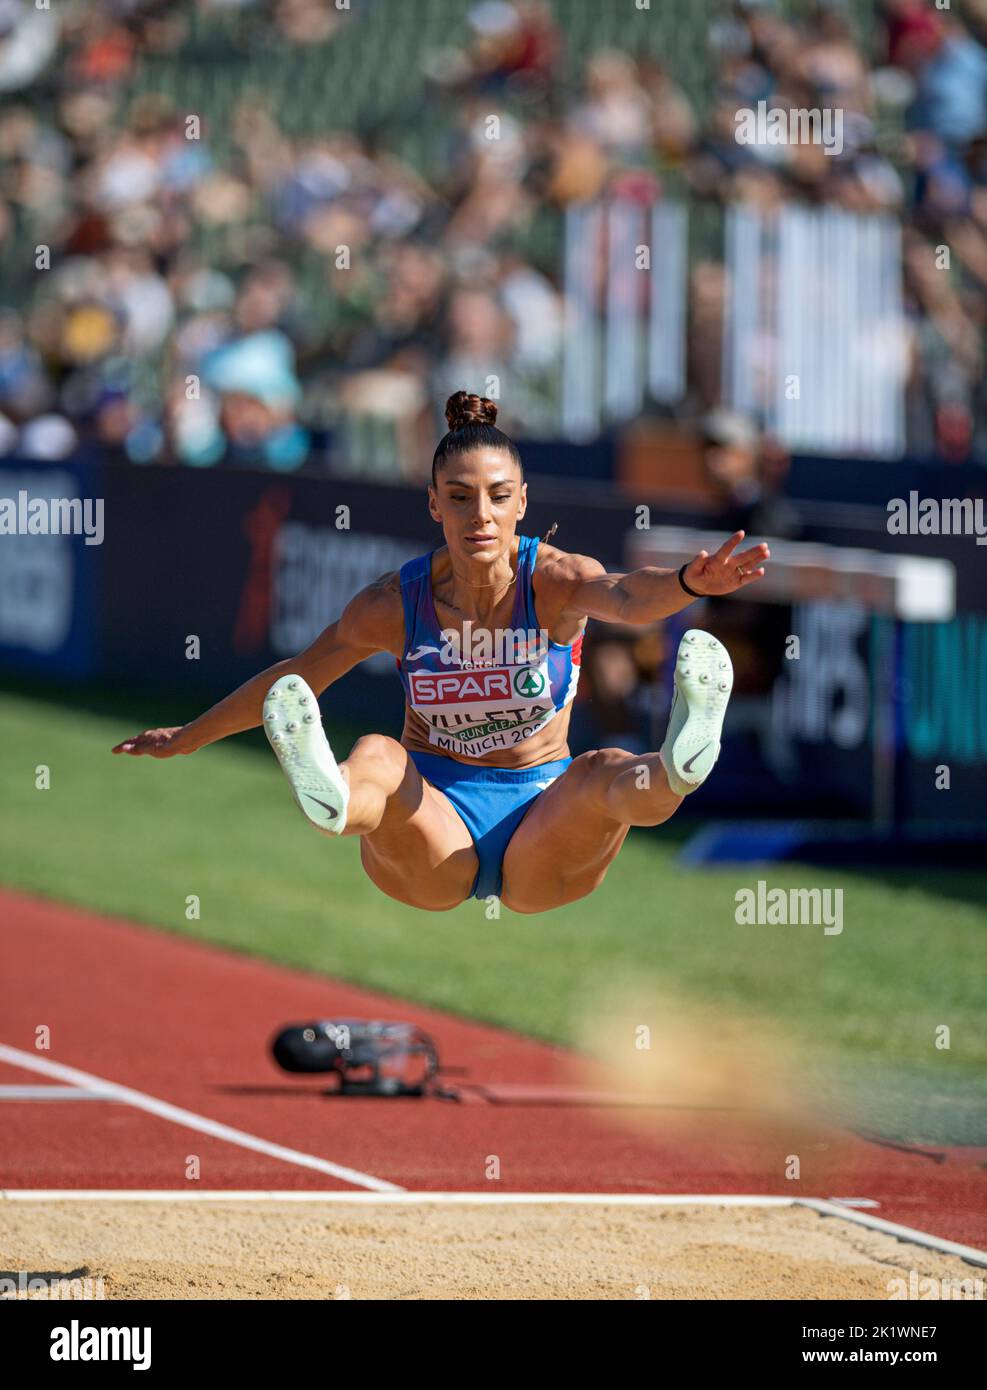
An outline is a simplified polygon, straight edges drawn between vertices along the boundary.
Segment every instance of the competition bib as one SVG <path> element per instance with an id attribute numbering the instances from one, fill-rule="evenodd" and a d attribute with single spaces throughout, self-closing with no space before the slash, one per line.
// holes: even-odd
<path id="1" fill-rule="evenodd" d="M 441 750 L 472 758 L 517 745 L 546 726 L 557 712 L 553 701 L 547 658 L 535 664 L 507 664 L 468 669 L 450 668 L 409 673 L 410 705 L 429 724 L 429 742 Z"/>

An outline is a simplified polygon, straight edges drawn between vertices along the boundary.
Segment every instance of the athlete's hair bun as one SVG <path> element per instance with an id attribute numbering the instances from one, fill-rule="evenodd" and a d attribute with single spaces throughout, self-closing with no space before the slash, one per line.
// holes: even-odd
<path id="1" fill-rule="evenodd" d="M 470 425 L 485 425 L 494 426 L 497 418 L 497 405 L 493 400 L 460 390 L 449 397 L 445 409 L 445 416 L 450 431 L 455 431 Z"/>
<path id="2" fill-rule="evenodd" d="M 498 408 L 495 401 L 461 390 L 448 397 L 445 409 L 448 431 L 440 441 L 433 456 L 432 467 L 432 485 L 436 485 L 438 469 L 454 456 L 466 455 L 478 450 L 494 450 L 506 452 L 517 465 L 522 483 L 524 479 L 523 467 L 517 447 L 509 437 L 496 427 Z"/>

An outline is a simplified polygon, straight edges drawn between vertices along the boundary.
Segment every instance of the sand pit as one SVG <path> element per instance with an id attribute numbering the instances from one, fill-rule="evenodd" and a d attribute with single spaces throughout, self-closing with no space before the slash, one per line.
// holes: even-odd
<path id="1" fill-rule="evenodd" d="M 400 1300 L 841 1299 L 888 1300 L 895 1280 L 908 1277 L 965 1280 L 984 1275 L 962 1260 L 798 1207 L 499 1205 L 345 1205 L 329 1202 L 217 1201 L 0 1201 L 0 1276 L 29 1275 L 87 1280 L 108 1299 L 389 1299 Z"/>

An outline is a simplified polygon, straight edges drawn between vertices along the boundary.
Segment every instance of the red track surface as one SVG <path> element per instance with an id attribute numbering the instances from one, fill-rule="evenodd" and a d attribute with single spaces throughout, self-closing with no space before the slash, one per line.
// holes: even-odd
<path id="1" fill-rule="evenodd" d="M 91 913 L 8 893 L 0 897 L 0 1043 L 126 1086 L 265 1139 L 410 1189 L 642 1193 L 747 1193 L 876 1199 L 875 1215 L 974 1246 L 987 1244 L 987 1181 L 980 1151 L 905 1152 L 835 1133 L 796 1136 L 738 1124 L 736 1117 L 706 1111 L 687 1134 L 683 1116 L 656 1106 L 635 1110 L 587 1103 L 572 1088 L 576 1071 L 568 1052 L 353 987 Z M 353 1190 L 346 1182 L 196 1132 L 115 1101 L 1 1101 L 0 1188 L 188 1188 L 186 1156 L 200 1156 L 200 1188 Z M 326 1098 L 319 1078 L 297 1080 L 282 1073 L 266 1054 L 269 1037 L 281 1024 L 337 1016 L 401 1018 L 416 1021 L 434 1037 L 451 1080 L 473 1102 Z M 59 1084 L 59 1079 L 0 1064 L 0 1084 Z M 797 1142 L 802 1161 L 800 1182 L 785 1181 L 784 1160 Z M 485 1087 L 518 1087 L 495 1104 L 484 1100 Z M 34 1050 L 38 1026 L 51 1028 L 51 1050 Z M 485 1174 L 489 1155 L 500 1157 L 500 1180 L 492 1183 Z"/>

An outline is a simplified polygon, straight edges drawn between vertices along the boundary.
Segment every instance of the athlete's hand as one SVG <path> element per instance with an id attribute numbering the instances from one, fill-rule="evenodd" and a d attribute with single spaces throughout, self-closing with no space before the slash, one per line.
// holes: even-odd
<path id="1" fill-rule="evenodd" d="M 763 577 L 765 572 L 761 564 L 770 557 L 769 545 L 761 543 L 737 555 L 733 552 L 746 535 L 742 530 L 735 533 L 712 555 L 702 550 L 684 571 L 684 580 L 688 586 L 702 596 L 716 596 L 729 594 Z"/>
<path id="2" fill-rule="evenodd" d="M 136 756 L 147 755 L 158 758 L 163 758 L 194 752 L 198 746 L 187 732 L 188 725 L 169 728 L 162 728 L 146 731 L 115 746 L 112 751 L 114 754 L 125 753 Z"/>

